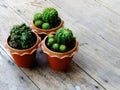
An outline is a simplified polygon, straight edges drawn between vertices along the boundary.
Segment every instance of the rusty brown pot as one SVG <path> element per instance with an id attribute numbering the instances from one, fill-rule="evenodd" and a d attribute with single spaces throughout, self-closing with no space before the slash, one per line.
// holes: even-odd
<path id="1" fill-rule="evenodd" d="M 74 48 L 73 49 L 63 53 L 57 52 L 55 52 L 51 50 L 47 47 L 45 43 L 48 36 L 47 35 L 43 41 L 42 40 L 41 47 L 44 53 L 46 53 L 50 67 L 54 70 L 58 71 L 62 71 L 66 70 L 69 66 L 73 56 L 78 50 L 78 43 L 76 40 L 76 44 Z"/>
<path id="2" fill-rule="evenodd" d="M 40 35 L 41 34 L 46 34 L 47 35 L 51 32 L 56 32 L 59 28 L 63 27 L 64 23 L 64 21 L 62 19 L 60 25 L 54 28 L 50 29 L 43 29 L 39 28 L 34 25 L 33 20 L 31 24 L 32 30 L 35 30 L 33 31 L 38 32 L 36 33 Z"/>
<path id="3" fill-rule="evenodd" d="M 22 50 L 15 49 L 9 46 L 8 42 L 8 38 L 7 40 L 7 44 L 6 42 L 5 46 L 9 51 L 13 58 L 15 62 L 19 67 L 23 67 L 26 68 L 32 66 L 35 60 L 36 51 L 37 51 L 39 43 L 41 42 L 41 40 L 37 34 L 33 32 L 36 36 L 37 38 L 37 40 L 35 44 L 30 48 Z"/>

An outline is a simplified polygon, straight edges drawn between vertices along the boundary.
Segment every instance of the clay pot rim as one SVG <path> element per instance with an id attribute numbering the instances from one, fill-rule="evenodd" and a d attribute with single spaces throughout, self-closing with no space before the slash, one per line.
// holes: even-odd
<path id="1" fill-rule="evenodd" d="M 56 29 L 60 28 L 64 23 L 65 22 L 61 19 L 60 18 L 61 22 L 57 27 L 49 29 L 43 29 L 39 28 L 34 25 L 33 20 L 31 23 L 32 27 L 35 27 L 37 29 L 36 31 L 35 29 L 32 29 L 40 34 L 48 34 L 44 32 L 51 32 L 55 30 Z M 38 32 L 37 30 L 40 30 L 43 32 Z"/>
<path id="2" fill-rule="evenodd" d="M 41 38 L 38 36 L 36 32 L 32 31 L 31 32 L 35 34 L 36 38 L 37 39 L 35 44 L 31 47 L 27 49 L 23 49 L 21 50 L 13 48 L 10 46 L 9 46 L 8 42 L 8 38 L 11 36 L 8 36 L 5 46 L 5 48 L 9 50 L 11 54 L 16 54 L 22 56 L 27 54 L 31 54 L 38 49 L 36 48 L 37 46 L 38 48 L 39 42 L 41 42 Z"/>
<path id="3" fill-rule="evenodd" d="M 55 57 L 61 59 L 68 57 L 72 57 L 78 50 L 78 41 L 76 39 L 76 43 L 74 47 L 74 48 L 66 52 L 56 52 L 51 50 L 46 46 L 45 42 L 48 37 L 47 35 L 44 40 L 43 40 L 41 44 L 41 48 L 43 49 L 43 52 L 49 55 L 51 56 L 49 57 Z M 52 31 L 52 33 L 53 33 L 53 32 Z"/>

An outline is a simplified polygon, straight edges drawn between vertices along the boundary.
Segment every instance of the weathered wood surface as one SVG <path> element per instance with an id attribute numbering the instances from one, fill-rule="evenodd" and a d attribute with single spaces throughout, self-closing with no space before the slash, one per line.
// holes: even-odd
<path id="1" fill-rule="evenodd" d="M 74 26 L 79 27 L 80 24 L 88 30 L 90 31 L 86 31 L 86 36 L 82 37 L 80 37 L 83 33 L 84 31 L 76 31 L 78 33 L 82 33 L 78 36 L 81 38 L 80 41 L 86 41 L 87 45 L 83 46 L 83 48 L 81 47 L 80 53 L 77 54 L 74 61 L 79 64 L 82 68 L 104 86 L 106 89 L 111 90 L 119 90 L 120 86 L 119 84 L 120 82 L 120 46 L 120 15 L 117 14 L 112 10 L 117 3 L 118 0 L 112 1 L 102 0 L 103 2 L 105 1 L 108 2 L 104 4 L 104 7 L 101 3 L 97 3 L 101 1 L 101 0 L 75 0 L 73 2 L 69 2 L 69 0 L 49 0 L 52 2 L 67 13 L 67 14 L 71 16 L 71 17 L 77 25 Z M 107 3 L 110 3 L 114 5 L 113 7 L 111 4 L 111 9 L 108 9 L 107 7 Z M 90 38 L 88 39 L 94 39 L 92 40 L 87 40 L 83 38 L 86 37 Z M 80 61 L 79 59 L 80 57 Z"/>
<path id="2" fill-rule="evenodd" d="M 21 69 L 16 68 L 16 67 L 13 61 L 10 57 L 9 53 L 5 52 L 7 51 L 3 49 L 0 49 L 2 52 L 1 57 L 2 55 L 2 60 L 5 62 L 1 62 L 1 67 L 2 67 L 4 63 L 9 63 L 5 66 L 11 66 L 13 67 L 14 73 L 12 77 L 13 79 L 13 80 L 9 80 L 8 81 L 13 83 L 17 83 L 11 89 L 10 86 L 12 84 L 6 83 L 8 84 L 7 87 L 4 87 L 3 85 L 6 80 L 2 79 L 1 83 L 1 87 L 5 88 L 5 90 L 12 90 L 14 87 L 15 88 L 14 90 L 32 90 L 36 90 L 36 87 L 35 89 L 31 86 L 32 87 L 27 87 L 30 85 L 26 85 L 26 83 L 29 84 L 25 78 L 26 77 L 28 77 L 30 80 L 38 89 L 43 90 L 82 90 L 104 90 L 104 88 L 103 88 L 98 84 L 90 77 L 84 72 L 83 72 L 73 61 L 69 70 L 65 72 L 56 72 L 52 70 L 47 66 L 43 67 L 40 67 L 39 65 L 32 67 L 34 68 L 25 69 L 21 68 Z M 19 84 L 19 81 L 21 82 L 23 80 L 24 82 L 22 86 L 20 83 L 19 87 L 15 87 Z M 16 69 L 20 72 L 21 72 L 19 76 L 14 68 L 15 69 Z M 17 74 L 17 79 L 16 81 L 15 79 L 14 81 L 14 77 L 16 79 L 15 75 L 14 74 Z M 6 75 L 7 78 L 9 78 L 11 77 L 10 75 Z M 21 75 L 21 73 L 23 73 L 26 75 Z M 26 88 L 30 88 L 31 89 L 26 89 Z M 2 68 L 3 70 L 5 69 L 3 68 Z M 8 70 L 10 69 L 8 68 L 7 68 Z M 3 74 L 5 75 L 6 74 L 2 73 Z M 5 77 L 3 76 L 2 76 L 3 78 Z M 4 60 L 9 60 L 7 61 Z M 20 69 L 21 71 L 19 71 Z M 18 79 L 19 78 L 20 78 L 19 80 Z"/>
<path id="3" fill-rule="evenodd" d="M 106 7 L 106 8 L 115 13 L 118 15 L 120 15 L 119 8 L 120 10 L 120 6 L 119 3 L 120 5 L 120 0 L 108 0 L 110 1 L 106 0 L 97 0 L 95 1 L 102 5 Z"/>
<path id="4" fill-rule="evenodd" d="M 3 49 L 0 48 L 0 90 L 39 90 L 41 89 L 37 87 L 31 80 L 26 74 L 25 76 L 25 73 L 18 68 L 13 62 L 12 60 L 11 62 L 11 58 L 8 57 L 3 50 Z"/>
<path id="5" fill-rule="evenodd" d="M 0 1 L 0 8 L 2 9 L 0 13 L 0 22 L 1 28 L 2 30 L 6 29 L 6 31 L 2 31 L 0 34 L 3 38 L 1 43 L 2 43 L 4 38 L 8 35 L 10 27 L 14 24 L 17 23 L 26 22 L 30 23 L 31 20 L 32 22 L 33 14 L 36 12 L 40 12 L 45 7 L 52 6 L 58 9 L 61 17 L 63 18 L 65 22 L 65 26 L 71 28 L 76 36 L 77 36 L 77 38 L 80 43 L 80 50 L 75 56 L 73 60 L 75 62 L 72 62 L 70 71 L 62 73 L 52 71 L 49 67 L 44 67 L 42 68 L 38 66 L 32 69 L 22 69 L 22 70 L 39 88 L 43 90 L 47 90 L 49 86 L 49 89 L 52 90 L 58 88 L 61 90 L 74 90 L 78 87 L 79 88 L 80 86 L 82 90 L 94 90 L 98 89 L 103 90 L 101 89 L 114 90 L 119 90 L 120 86 L 120 40 L 120 24 L 120 16 L 113 11 L 114 10 L 113 6 L 116 1 L 117 3 L 117 0 L 113 1 L 112 0 L 108 3 L 107 0 L 75 0 L 71 1 L 67 0 L 46 0 L 48 1 L 40 0 L 23 0 L 25 1 L 19 0 L 3 0 L 5 1 Z M 112 9 L 108 9 L 109 3 L 111 4 L 110 8 Z M 5 32 L 5 37 L 1 34 Z"/>
<path id="6" fill-rule="evenodd" d="M 60 1 L 56 0 L 49 0 L 52 2 L 57 5 L 57 6 L 63 10 L 68 13 L 68 15 L 72 17 L 73 20 L 74 18 L 75 23 L 79 23 L 86 27 L 92 32 L 93 32 L 98 35 L 98 36 L 102 38 L 107 42 L 114 46 L 115 47 L 120 49 L 119 44 L 120 46 L 120 42 L 117 41 L 120 40 L 120 29 L 119 31 L 120 25 L 120 15 L 117 14 L 112 11 L 112 9 L 110 10 L 101 4 L 97 2 L 100 2 L 101 0 L 74 0 L 73 2 L 69 2 L 69 0 L 58 0 Z M 114 3 L 116 1 L 116 2 L 116 4 L 118 0 L 117 0 L 113 1 L 114 0 L 111 0 L 111 2 L 107 0 L 103 0 L 101 1 L 106 2 L 104 1 L 114 4 Z M 111 6 L 113 9 L 115 8 Z M 115 3 L 114 7 L 116 5 Z M 105 5 L 107 6 L 106 3 Z"/>
<path id="7" fill-rule="evenodd" d="M 31 69 L 20 69 L 17 67 L 13 67 L 13 69 L 9 69 L 10 65 L 11 64 L 7 64 L 6 63 L 6 67 L 8 66 L 8 68 L 2 67 L 4 63 L 10 62 L 10 63 L 14 64 L 12 59 L 7 55 L 5 54 L 1 54 L 5 56 L 3 58 L 1 61 L 2 64 L 0 69 L 0 73 L 2 73 L 1 83 L 1 87 L 5 88 L 7 90 L 11 90 L 10 85 L 11 87 L 12 82 L 13 83 L 17 84 L 13 86 L 14 90 L 30 90 L 30 89 L 34 90 L 38 89 L 45 90 L 81 90 L 79 89 L 86 90 L 103 90 L 104 88 L 100 85 L 92 78 L 78 66 L 73 62 L 72 61 L 71 68 L 66 72 L 56 72 L 51 70 L 48 66 L 46 67 L 41 67 L 37 66 Z M 1 25 L 0 29 L 2 30 L 1 35 L 0 43 L 3 45 L 5 41 L 5 39 L 9 33 L 10 29 L 12 26 L 12 25 L 24 22 L 29 22 L 29 19 L 27 19 L 23 16 L 24 12 L 20 14 L 19 11 L 20 13 L 21 9 L 19 9 L 18 12 L 13 9 L 14 7 L 15 9 L 14 5 L 20 6 L 24 8 L 22 10 L 28 11 L 24 9 L 28 8 L 27 7 L 25 2 L 21 3 L 20 2 L 22 1 L 15 1 L 15 4 L 10 2 L 9 3 L 2 1 L 0 1 L 0 11 L 1 9 L 0 16 L 0 25 Z M 17 75 L 17 71 L 22 73 L 19 75 L 23 74 L 25 75 L 22 75 L 21 79 L 27 79 L 23 81 L 25 82 L 23 83 L 19 80 L 16 78 L 18 74 Z M 4 70 L 13 70 L 14 74 L 3 74 L 6 73 L 10 73 L 10 72 Z M 9 87 L 4 87 L 4 82 L 9 82 L 7 86 Z M 8 78 L 12 77 L 13 78 L 11 81 L 11 79 L 7 81 L 4 77 Z M 29 12 L 29 13 L 28 18 L 30 18 L 29 16 L 32 16 L 33 13 Z M 35 6 L 30 6 L 34 9 L 30 11 L 34 11 L 37 9 L 33 8 Z M 16 86 L 20 84 L 20 86 L 18 87 Z M 12 6 L 8 5 L 11 3 Z M 28 81 L 31 81 L 29 84 Z M 42 2 L 43 4 L 44 6 L 44 2 Z M 4 72 L 4 73 L 2 72 L 3 70 Z M 20 81 L 21 83 L 21 84 L 19 83 Z M 3 50 L 2 52 L 4 53 Z M 9 60 L 11 61 L 6 61 Z M 24 78 L 27 77 L 29 78 Z M 10 82 L 11 84 L 9 84 Z M 33 87 L 32 85 L 33 83 Z M 24 5 L 21 5 L 22 4 Z M 2 62 L 3 61 L 5 62 Z M 19 76 L 18 77 L 19 79 Z M 27 85 L 28 84 L 30 85 Z"/>

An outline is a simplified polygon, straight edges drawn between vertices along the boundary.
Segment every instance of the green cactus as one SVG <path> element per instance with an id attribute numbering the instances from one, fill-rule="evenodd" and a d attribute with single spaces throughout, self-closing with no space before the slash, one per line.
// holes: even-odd
<path id="1" fill-rule="evenodd" d="M 40 13 L 35 13 L 34 16 L 34 21 L 39 20 L 43 19 L 42 18 L 42 14 Z"/>
<path id="2" fill-rule="evenodd" d="M 40 20 L 36 20 L 35 22 L 35 26 L 39 28 L 40 27 L 42 26 L 43 22 Z"/>
<path id="3" fill-rule="evenodd" d="M 56 21 L 57 23 L 58 17 L 58 11 L 56 9 L 52 8 L 45 8 L 42 13 L 42 20 L 45 22 L 49 22 L 47 23 L 54 24 Z"/>
<path id="4" fill-rule="evenodd" d="M 53 38 L 55 38 L 55 35 L 51 34 L 49 36 L 48 34 L 48 39 Z"/>
<path id="5" fill-rule="evenodd" d="M 25 25 L 27 24 L 22 23 L 24 24 L 18 25 L 13 26 L 13 27 L 10 32 L 10 38 L 9 42 L 8 42 L 11 47 L 18 49 L 26 49 L 32 46 L 33 46 L 36 41 L 35 37 L 34 39 L 35 35 L 31 32 L 31 28 L 27 26 Z"/>
<path id="6" fill-rule="evenodd" d="M 50 24 L 48 23 L 43 23 L 42 25 L 42 29 L 50 29 Z"/>
<path id="7" fill-rule="evenodd" d="M 49 38 L 47 44 L 49 47 L 53 45 L 55 42 L 55 38 Z"/>
<path id="8" fill-rule="evenodd" d="M 65 52 L 67 49 L 68 48 L 64 45 L 60 45 L 59 50 L 61 52 Z"/>
<path id="9" fill-rule="evenodd" d="M 48 48 L 52 50 L 52 51 L 61 52 L 66 52 L 74 48 L 76 40 L 76 39 L 73 35 L 72 31 L 70 29 L 66 28 L 61 28 L 58 30 L 57 31 L 55 35 L 53 34 L 49 34 L 47 40 L 46 44 Z"/>
<path id="10" fill-rule="evenodd" d="M 60 28 L 56 33 L 56 39 L 57 43 L 61 44 L 66 45 L 67 49 L 69 46 L 70 48 L 74 47 L 75 43 L 75 37 L 73 35 L 72 31 L 70 29 L 64 28 Z"/>
<path id="11" fill-rule="evenodd" d="M 59 51 L 59 44 L 58 43 L 54 43 L 51 48 L 53 51 Z"/>

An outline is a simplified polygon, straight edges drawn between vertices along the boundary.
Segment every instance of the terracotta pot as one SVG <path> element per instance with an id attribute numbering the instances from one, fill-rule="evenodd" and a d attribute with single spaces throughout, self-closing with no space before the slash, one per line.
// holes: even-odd
<path id="1" fill-rule="evenodd" d="M 64 21 L 62 19 L 60 25 L 54 28 L 50 29 L 45 29 L 47 30 L 39 28 L 35 26 L 33 22 L 31 23 L 32 31 L 33 29 L 36 33 L 37 31 L 37 34 L 46 34 L 47 35 L 51 32 L 56 32 L 59 28 L 63 27 L 64 23 Z"/>
<path id="2" fill-rule="evenodd" d="M 26 68 L 32 66 L 33 62 L 34 64 L 36 52 L 38 48 L 40 41 L 41 43 L 41 38 L 39 38 L 39 37 L 36 33 L 32 32 L 36 35 L 37 39 L 37 40 L 35 44 L 30 48 L 22 50 L 15 49 L 9 46 L 8 41 L 8 40 L 10 36 L 8 37 L 7 42 L 5 45 L 5 46 L 9 51 L 13 58 L 15 62 L 19 67 L 23 67 Z"/>
<path id="3" fill-rule="evenodd" d="M 55 52 L 51 50 L 47 47 L 45 43 L 48 36 L 47 35 L 43 41 L 42 40 L 41 47 L 44 53 L 46 53 L 48 60 L 50 66 L 53 70 L 62 71 L 66 70 L 69 66 L 73 56 L 78 50 L 78 42 L 76 41 L 75 47 L 73 49 L 63 53 L 57 52 Z"/>

